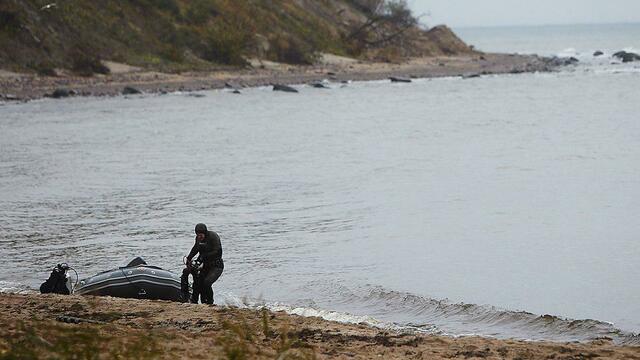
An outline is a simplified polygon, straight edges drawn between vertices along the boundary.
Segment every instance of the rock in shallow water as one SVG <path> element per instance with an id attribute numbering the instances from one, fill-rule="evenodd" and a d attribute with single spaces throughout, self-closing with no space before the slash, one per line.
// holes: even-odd
<path id="1" fill-rule="evenodd" d="M 388 78 L 392 81 L 390 82 L 403 82 L 408 83 L 412 82 L 412 80 L 407 78 L 399 77 L 398 77 L 393 76 Z"/>
<path id="2" fill-rule="evenodd" d="M 626 63 L 627 62 L 640 61 L 640 55 L 633 53 L 624 51 L 620 51 L 615 53 L 614 52 L 613 56 L 622 60 L 622 62 Z"/>
<path id="3" fill-rule="evenodd" d="M 566 58 L 562 57 L 555 57 L 555 56 L 551 58 L 548 58 L 544 61 L 546 61 L 547 65 L 554 66 L 563 66 L 574 65 L 580 62 L 577 58 L 573 57 Z"/>
<path id="4" fill-rule="evenodd" d="M 281 91 L 295 93 L 299 93 L 297 92 L 299 91 L 294 88 L 287 85 L 278 84 L 274 84 L 276 85 L 273 85 L 273 91 Z"/>
<path id="5" fill-rule="evenodd" d="M 129 86 L 125 86 L 122 92 L 123 95 L 140 94 L 142 93 L 139 89 Z"/>
<path id="6" fill-rule="evenodd" d="M 323 88 L 327 89 L 330 88 L 323 83 L 321 82 L 312 82 L 314 83 L 310 83 L 309 85 L 315 88 Z"/>

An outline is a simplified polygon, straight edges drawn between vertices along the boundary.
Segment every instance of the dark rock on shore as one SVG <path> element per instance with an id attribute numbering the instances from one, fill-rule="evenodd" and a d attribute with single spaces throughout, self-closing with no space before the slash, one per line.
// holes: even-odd
<path id="1" fill-rule="evenodd" d="M 281 91 L 285 92 L 298 93 L 298 92 L 299 91 L 294 88 L 287 85 L 278 84 L 274 84 L 273 87 L 273 91 Z"/>
<path id="2" fill-rule="evenodd" d="M 142 93 L 139 89 L 129 86 L 125 86 L 122 92 L 123 96 L 124 95 L 141 94 Z"/>
<path id="3" fill-rule="evenodd" d="M 224 84 L 224 88 L 230 90 L 232 90 L 232 93 L 236 94 L 240 94 L 240 92 L 238 89 L 242 87 L 241 85 L 239 86 L 237 86 L 229 82 L 225 82 Z"/>
<path id="4" fill-rule="evenodd" d="M 548 65 L 553 67 L 556 66 L 562 66 L 564 65 L 564 61 L 560 58 L 554 56 L 554 57 L 544 59 L 547 64 Z"/>
<path id="5" fill-rule="evenodd" d="M 309 85 L 315 88 L 321 88 L 328 89 L 329 87 L 324 84 L 325 83 L 319 82 L 313 82 L 309 84 Z"/>
<path id="6" fill-rule="evenodd" d="M 577 58 L 573 57 L 565 58 L 557 57 L 553 57 L 545 60 L 547 64 L 547 65 L 554 66 L 563 66 L 574 65 L 578 63 L 579 61 Z"/>
<path id="7" fill-rule="evenodd" d="M 412 80 L 408 78 L 398 77 L 393 76 L 388 79 L 392 81 L 390 82 L 401 82 L 408 83 L 412 82 Z"/>
<path id="8" fill-rule="evenodd" d="M 12 94 L 5 94 L 1 96 L 0 97 L 1 98 L 8 101 L 18 101 L 22 100 L 17 96 Z"/>
<path id="9" fill-rule="evenodd" d="M 54 92 L 49 95 L 49 97 L 57 99 L 61 98 L 65 98 L 71 96 L 77 95 L 76 91 L 62 88 L 57 88 L 59 89 L 54 90 Z"/>
<path id="10" fill-rule="evenodd" d="M 622 60 L 622 62 L 626 63 L 627 62 L 640 61 L 640 55 L 633 53 L 624 51 L 620 51 L 615 53 L 614 52 L 613 56 Z"/>
<path id="11" fill-rule="evenodd" d="M 464 79 L 468 79 L 477 78 L 481 77 L 481 74 L 475 73 L 471 73 L 473 74 L 468 74 L 462 75 L 463 80 Z"/>
<path id="12" fill-rule="evenodd" d="M 596 57 L 604 55 L 604 53 L 602 51 L 598 50 L 599 51 L 595 51 L 593 54 L 594 57 Z"/>

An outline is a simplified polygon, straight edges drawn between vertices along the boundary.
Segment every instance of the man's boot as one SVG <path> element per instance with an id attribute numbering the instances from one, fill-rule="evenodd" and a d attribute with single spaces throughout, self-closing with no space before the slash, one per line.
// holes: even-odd
<path id="1" fill-rule="evenodd" d="M 190 297 L 189 287 L 188 278 L 190 273 L 188 269 L 184 269 L 182 274 L 181 277 L 181 284 L 182 300 L 186 302 L 191 300 Z"/>
<path id="2" fill-rule="evenodd" d="M 207 287 L 202 290 L 202 296 L 201 294 L 202 299 L 202 303 L 207 304 L 213 304 L 213 291 L 211 287 Z"/>

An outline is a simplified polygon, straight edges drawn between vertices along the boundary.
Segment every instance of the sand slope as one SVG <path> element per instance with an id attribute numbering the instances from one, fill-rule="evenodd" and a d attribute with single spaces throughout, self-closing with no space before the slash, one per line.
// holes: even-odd
<path id="1" fill-rule="evenodd" d="M 76 296 L 0 294 L 0 358 L 68 358 L 72 356 L 83 359 L 110 359 L 114 358 L 161 359 L 191 358 L 212 359 L 431 359 L 640 359 L 640 347 L 617 347 L 606 338 L 587 344 L 513 341 L 474 337 L 452 338 L 448 337 L 394 333 L 361 325 L 353 325 L 266 311 L 215 306 L 173 303 L 169 302 Z"/>

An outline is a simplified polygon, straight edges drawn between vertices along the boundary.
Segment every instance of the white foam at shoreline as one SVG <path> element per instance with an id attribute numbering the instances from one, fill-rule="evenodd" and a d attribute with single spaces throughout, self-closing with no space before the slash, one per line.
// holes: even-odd
<path id="1" fill-rule="evenodd" d="M 322 309 L 313 306 L 297 306 L 278 302 L 241 298 L 229 293 L 222 294 L 222 304 L 253 309 L 265 308 L 271 311 L 283 311 L 289 314 L 307 317 L 318 317 L 324 320 L 350 324 L 362 324 L 381 329 L 405 333 L 435 334 L 453 337 L 478 336 L 493 338 L 515 338 L 527 341 L 589 341 L 602 336 L 612 337 L 619 344 L 635 344 L 634 334 L 623 332 L 615 328 L 613 323 L 588 319 L 577 320 L 548 315 L 542 316 L 530 313 L 505 310 L 489 306 L 451 303 L 446 300 L 437 300 L 375 288 L 363 298 L 352 298 L 350 300 L 372 304 L 380 300 L 387 311 L 406 311 L 405 307 L 416 310 L 414 319 L 423 319 L 427 323 L 396 323 L 381 320 L 369 315 L 355 315 L 348 312 Z M 456 328 L 455 324 L 461 322 L 466 323 L 468 329 Z M 394 310 L 392 303 L 399 307 Z M 500 328 L 495 334 L 496 327 Z"/>

